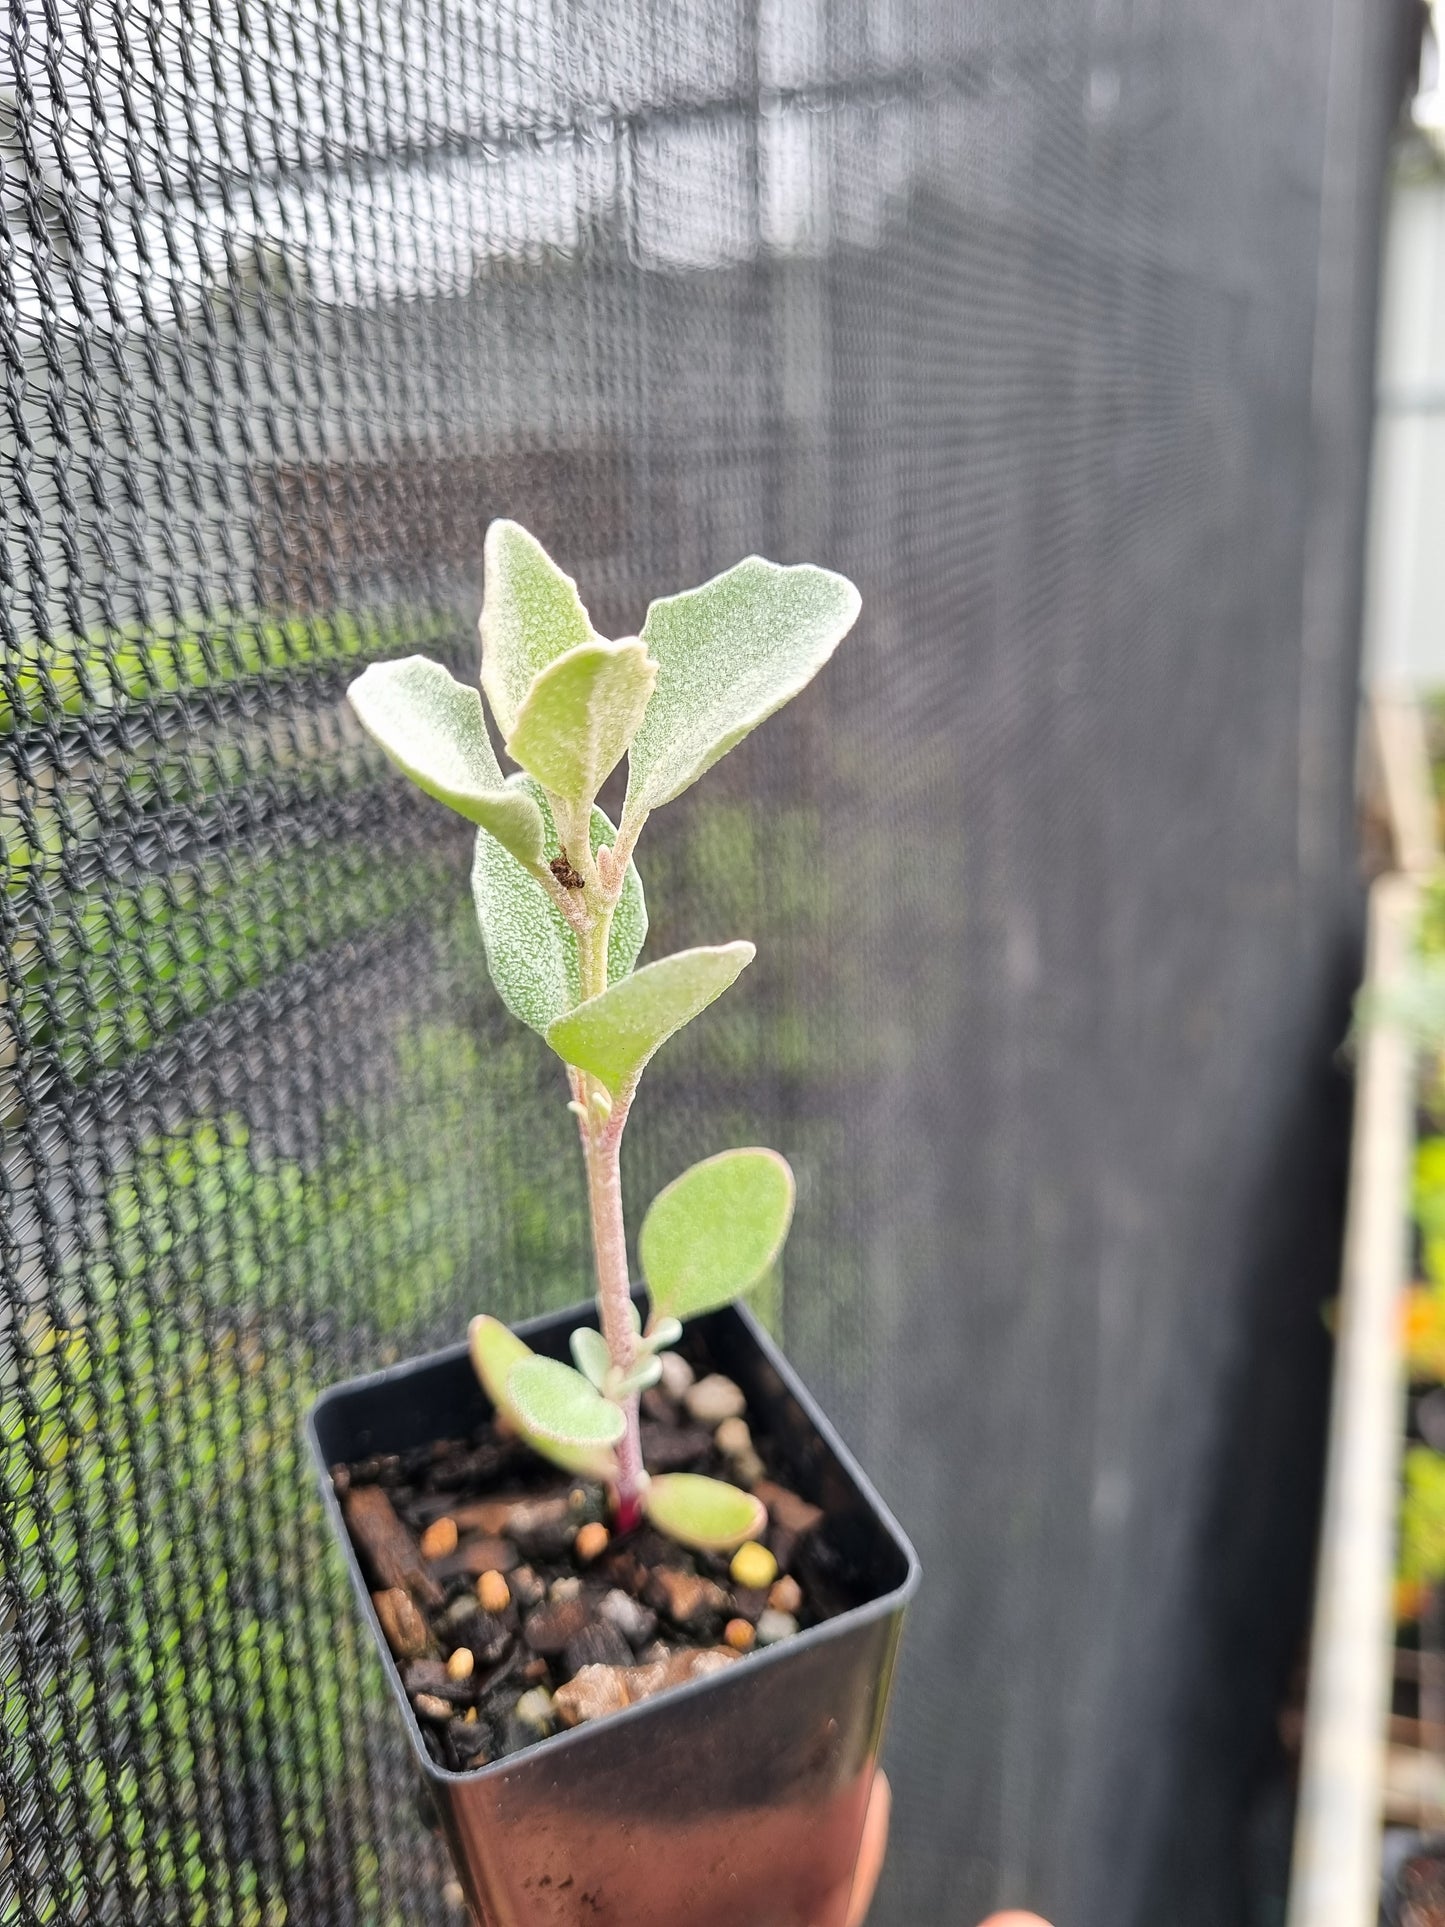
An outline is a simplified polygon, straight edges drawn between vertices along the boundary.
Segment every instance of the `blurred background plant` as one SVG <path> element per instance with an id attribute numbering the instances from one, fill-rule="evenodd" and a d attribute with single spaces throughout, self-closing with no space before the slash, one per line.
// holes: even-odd
<path id="1" fill-rule="evenodd" d="M 1389 1014 L 1403 1025 L 1419 1049 L 1421 1131 L 1416 1146 L 1410 1204 L 1415 1228 L 1416 1278 L 1402 1306 L 1404 1356 L 1409 1383 L 1418 1388 L 1445 1383 L 1445 1087 L 1441 1081 L 1445 1036 L 1445 878 L 1436 877 L 1423 890 L 1413 961 L 1403 986 L 1388 1001 Z M 1445 1517 L 1445 1458 L 1423 1443 L 1407 1451 L 1398 1570 L 1402 1597 L 1418 1607 L 1421 1586 L 1445 1579 L 1445 1540 L 1439 1531 Z"/>
<path id="2" fill-rule="evenodd" d="M 389 1771 L 388 1721 L 359 1732 L 355 1709 L 379 1705 L 386 1689 L 327 1556 L 299 1430 L 310 1400 L 353 1359 L 383 1362 L 440 1337 L 460 1339 L 473 1309 L 513 1318 L 584 1297 L 591 1272 L 581 1184 L 558 1186 L 536 1143 L 568 1139 L 544 1046 L 501 1018 L 479 952 L 464 863 L 444 847 L 377 871 L 374 844 L 344 806 L 372 754 L 342 733 L 306 780 L 343 802 L 335 834 L 311 849 L 271 850 L 260 810 L 255 848 L 211 858 L 194 839 L 174 848 L 172 867 L 118 885 L 114 852 L 121 823 L 128 848 L 177 801 L 163 753 L 118 775 L 88 746 L 82 786 L 57 799 L 99 854 L 91 874 L 56 866 L 47 816 L 5 824 L 5 899 L 14 932 L 9 993 L 30 1053 L 45 1053 L 83 1111 L 87 1086 L 155 1062 L 155 1047 L 221 1020 L 266 1021 L 256 991 L 387 922 L 407 925 L 457 1017 L 398 1024 L 377 1042 L 377 1076 L 361 1084 L 321 1086 L 316 1117 L 269 1113 L 257 1089 L 217 1115 L 169 1117 L 143 1137 L 94 1138 L 88 1176 L 47 1236 L 71 1255 L 0 1335 L 0 1553 L 9 1587 L 46 1625 L 44 1660 L 67 1680 L 65 1700 L 40 1692 L 32 1640 L 6 1637 L 0 1667 L 7 1801 L 32 1799 L 55 1773 L 75 1843 L 65 1895 L 37 1917 L 66 1922 L 106 1893 L 124 1897 L 132 1919 L 160 1918 L 177 1893 L 194 1894 L 194 1923 L 258 1927 L 344 1903 L 392 1927 L 375 1875 L 391 1819 L 359 1833 L 326 1819 L 373 1807 L 372 1775 Z M 655 901 L 673 902 L 668 878 L 711 879 L 734 902 L 761 871 L 776 887 L 760 919 L 786 968 L 814 957 L 830 903 L 816 864 L 817 811 L 803 805 L 760 815 L 727 800 L 654 841 Z M 829 1021 L 822 998 L 799 1013 L 757 996 L 720 1008 L 703 1044 L 719 1073 L 708 1110 L 687 1067 L 654 1069 L 688 1093 L 667 1134 L 643 1147 L 627 1187 L 639 1197 L 686 1161 L 685 1145 L 743 1142 L 751 1121 L 739 1091 L 751 1080 L 794 1087 L 840 1056 L 809 1030 Z M 255 766 L 243 739 L 266 721 L 212 716 L 207 809 L 224 812 Z M 182 647 L 161 639 L 162 700 L 184 701 L 225 677 L 203 634 L 187 632 Z M 21 687 L 62 684 L 80 716 L 97 683 L 83 650 L 30 661 Z M 789 1148 L 805 1181 L 839 1127 L 824 1108 L 794 1124 Z M 249 677 L 307 632 L 258 623 L 255 653 L 229 659 Z M 305 673 L 318 673 L 330 642 L 349 660 L 360 629 L 340 620 L 299 651 Z M 155 664 L 139 649 L 126 700 L 157 700 Z M 186 1827 L 156 1793 L 179 1778 L 192 1789 Z M 20 1213 L 36 1209 L 10 1163 L 3 1178 Z M 778 1317 L 780 1276 L 754 1299 L 764 1319 Z M 279 1901 L 275 1841 L 288 1843 Z M 670 943 L 663 913 L 649 950 Z M 858 1075 L 860 1042 L 842 1063 Z"/>

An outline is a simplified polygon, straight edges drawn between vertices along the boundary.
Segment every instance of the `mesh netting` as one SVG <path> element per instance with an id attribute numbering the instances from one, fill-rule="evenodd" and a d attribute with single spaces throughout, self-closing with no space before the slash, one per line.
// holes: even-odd
<path id="1" fill-rule="evenodd" d="M 944 1927 L 1024 1896 L 1078 1927 L 1185 1917 L 1231 1924 L 1246 1797 L 1307 1569 L 1309 1453 L 1315 1445 L 1330 1241 L 1302 1238 L 1323 1191 L 1311 1082 L 1338 1036 L 1355 921 L 1350 822 L 1353 615 L 1374 196 L 1384 143 L 1384 8 L 990 0 L 424 0 L 12 0 L 0 104 L 0 789 L 4 864 L 0 1111 L 0 1922 L 385 1923 L 448 1921 L 445 1859 L 416 1816 L 404 1743 L 309 1490 L 298 1419 L 327 1382 L 453 1337 L 475 1309 L 521 1315 L 582 1296 L 587 1260 L 576 1145 L 555 1063 L 491 993 L 467 897 L 467 828 L 388 773 L 341 699 L 360 664 L 420 647 L 474 674 L 482 531 L 496 513 L 521 519 L 576 576 L 604 633 L 634 634 L 650 595 L 692 584 L 751 550 L 845 568 L 863 589 L 865 618 L 819 685 L 648 828 L 649 954 L 749 934 L 761 953 L 745 984 L 657 1061 L 628 1140 L 631 1210 L 690 1159 L 739 1141 L 777 1144 L 801 1177 L 785 1280 L 765 1309 L 918 1540 L 929 1575 L 910 1632 L 890 1751 L 899 1804 L 883 1923 Z"/>

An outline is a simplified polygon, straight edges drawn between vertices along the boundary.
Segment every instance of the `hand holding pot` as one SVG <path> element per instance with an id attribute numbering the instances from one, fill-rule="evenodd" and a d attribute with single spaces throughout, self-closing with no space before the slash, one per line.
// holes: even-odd
<path id="1" fill-rule="evenodd" d="M 858 1855 L 846 1927 L 862 1927 L 876 1890 L 885 1857 L 891 1810 L 891 1788 L 885 1773 L 880 1770 L 875 1775 Z"/>
<path id="2" fill-rule="evenodd" d="M 891 1791 L 886 1775 L 880 1771 L 875 1778 L 859 1854 L 847 1927 L 862 1927 L 873 1898 L 885 1858 L 891 1806 Z M 1010 1910 L 991 1915 L 980 1927 L 1049 1927 L 1040 1917 L 1028 1912 Z"/>

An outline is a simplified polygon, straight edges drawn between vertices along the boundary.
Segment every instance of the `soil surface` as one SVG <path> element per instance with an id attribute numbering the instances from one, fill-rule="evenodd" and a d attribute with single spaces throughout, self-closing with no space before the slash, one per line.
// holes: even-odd
<path id="1" fill-rule="evenodd" d="M 771 1475 L 777 1462 L 766 1435 L 752 1433 L 740 1388 L 715 1374 L 700 1378 L 673 1352 L 664 1382 L 642 1396 L 642 1440 L 648 1470 L 699 1472 L 749 1487 L 768 1507 L 767 1531 L 742 1557 L 689 1552 L 645 1525 L 623 1537 L 612 1533 L 604 1489 L 559 1472 L 489 1421 L 471 1436 L 331 1468 L 335 1488 L 427 1748 L 439 1766 L 467 1772 L 546 1737 L 726 1666 L 853 1606 L 864 1597 L 830 1544 L 824 1513 Z"/>

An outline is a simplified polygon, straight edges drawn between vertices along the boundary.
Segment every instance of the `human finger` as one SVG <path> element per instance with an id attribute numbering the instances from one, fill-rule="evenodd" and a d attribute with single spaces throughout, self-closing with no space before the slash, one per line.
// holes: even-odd
<path id="1" fill-rule="evenodd" d="M 885 1857 L 891 1810 L 891 1790 L 886 1774 L 880 1770 L 875 1775 L 856 1866 L 847 1927 L 862 1927 L 876 1890 Z"/>

